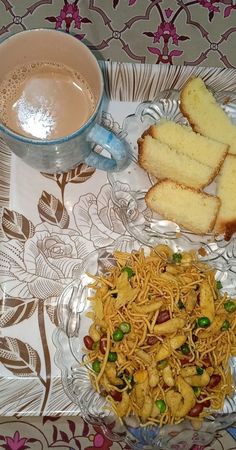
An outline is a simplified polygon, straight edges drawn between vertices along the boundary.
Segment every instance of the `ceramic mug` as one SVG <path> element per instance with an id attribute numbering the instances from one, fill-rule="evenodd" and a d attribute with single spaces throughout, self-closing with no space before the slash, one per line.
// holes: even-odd
<path id="1" fill-rule="evenodd" d="M 115 171 L 120 170 L 127 166 L 129 159 L 129 147 L 126 141 L 120 139 L 113 133 L 100 125 L 102 99 L 104 94 L 103 78 L 101 70 L 96 59 L 88 48 L 80 41 L 72 36 L 60 31 L 45 29 L 34 29 L 21 32 L 5 39 L 0 45 L 0 59 L 2 63 L 0 67 L 0 135 L 13 152 L 31 166 L 41 171 L 50 173 L 67 171 L 83 162 L 91 166 L 107 171 Z M 51 134 L 50 139 L 45 131 L 50 128 L 57 113 L 58 129 L 63 135 Z M 48 97 L 41 98 L 42 85 L 38 83 L 39 73 L 43 77 L 43 82 L 48 81 L 43 87 L 48 89 Z M 95 143 L 110 153 L 111 157 L 106 157 L 94 151 Z M 16 102 L 13 98 L 27 77 L 27 83 Z M 83 84 L 78 87 L 76 83 L 68 84 L 68 77 L 73 75 Z M 76 104 L 77 94 L 82 95 L 85 102 Z M 26 113 L 24 108 L 29 106 L 30 101 L 30 108 Z M 56 104 L 58 109 L 49 110 Z M 57 96 L 49 101 L 51 94 Z M 60 99 L 65 106 L 60 107 Z M 22 116 L 23 122 L 18 126 Z M 89 90 L 91 98 L 87 96 Z M 61 88 L 56 91 L 57 85 Z M 46 128 L 43 126 L 46 119 Z M 30 82 L 30 86 L 28 80 L 31 75 Z"/>

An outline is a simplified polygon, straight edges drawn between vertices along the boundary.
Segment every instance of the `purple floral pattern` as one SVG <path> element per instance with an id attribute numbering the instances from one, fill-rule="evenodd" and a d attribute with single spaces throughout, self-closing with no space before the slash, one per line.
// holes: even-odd
<path id="1" fill-rule="evenodd" d="M 21 0 L 21 9 L 18 9 L 18 0 L 0 0 L 0 13 L 2 24 L 0 35 L 4 35 L 31 27 L 53 27 L 58 30 L 72 34 L 89 45 L 99 58 L 110 59 L 118 61 L 160 64 L 170 64 L 194 66 L 209 65 L 232 68 L 236 68 L 236 54 L 233 50 L 236 30 L 236 0 L 192 0 L 174 1 L 162 0 L 157 1 L 149 0 L 108 0 L 104 3 L 99 0 L 91 0 L 87 2 L 80 0 Z"/>
<path id="2" fill-rule="evenodd" d="M 82 23 L 91 23 L 91 20 L 86 17 L 82 17 L 80 14 L 78 4 L 78 0 L 76 0 L 72 3 L 70 3 L 66 0 L 65 0 L 63 8 L 61 10 L 59 15 L 55 17 L 54 16 L 46 17 L 49 22 L 55 23 L 55 28 L 56 30 L 60 29 L 64 29 L 68 34 L 72 28 L 77 29 L 81 29 Z M 85 34 L 76 34 L 76 38 L 83 39 Z"/>
<path id="3" fill-rule="evenodd" d="M 25 445 L 27 441 L 27 438 L 24 438 L 20 437 L 20 435 L 19 431 L 16 431 L 13 437 L 7 436 L 5 438 L 6 444 L 4 445 L 6 450 L 24 450 L 28 448 L 30 448 L 29 447 Z"/>
<path id="4" fill-rule="evenodd" d="M 127 444 L 120 442 L 113 442 L 105 436 L 102 430 L 98 426 L 94 426 L 89 425 L 78 418 L 68 417 L 61 418 L 59 417 L 46 417 L 40 418 L 30 418 L 14 419 L 10 420 L 6 418 L 0 421 L 0 448 L 6 450 L 31 450 L 48 449 L 52 448 L 56 450 L 91 450 L 131 450 Z M 235 442 L 232 436 L 224 431 L 217 433 L 216 438 L 211 445 L 207 446 L 206 450 L 235 450 Z M 189 449 L 189 443 L 184 441 L 171 445 L 171 450 L 205 450 L 203 446 L 194 445 Z M 235 433 L 236 429 L 231 427 L 231 434 Z"/>
<path id="5" fill-rule="evenodd" d="M 157 31 L 153 32 L 144 32 L 143 34 L 149 37 L 153 37 L 153 44 L 162 44 L 161 49 L 157 47 L 148 47 L 149 52 L 157 55 L 157 63 L 164 63 L 173 64 L 173 57 L 182 55 L 183 51 L 175 49 L 170 50 L 170 45 L 172 44 L 178 46 L 180 41 L 184 41 L 189 39 L 189 37 L 182 35 L 178 35 L 175 25 L 171 21 L 167 22 L 168 21 L 164 21 L 158 26 Z M 170 18 L 173 12 L 169 7 L 165 12 L 166 16 Z"/>
<path id="6" fill-rule="evenodd" d="M 45 417 L 42 419 L 32 419 L 37 423 L 32 424 L 32 420 L 25 420 L 11 423 L 7 422 L 0 424 L 0 429 L 2 433 L 8 427 L 12 429 L 17 428 L 17 431 L 13 432 L 12 436 L 0 435 L 0 445 L 1 449 L 10 450 L 24 450 L 28 449 L 35 450 L 53 448 L 57 450 L 61 448 L 71 450 L 93 450 L 97 449 L 104 450 L 129 450 L 130 447 L 123 443 L 114 443 L 104 435 L 103 431 L 98 427 L 94 427 L 90 426 L 81 420 L 68 418 L 62 421 L 60 418 L 52 417 Z M 22 437 L 21 431 L 27 435 L 27 437 Z"/>

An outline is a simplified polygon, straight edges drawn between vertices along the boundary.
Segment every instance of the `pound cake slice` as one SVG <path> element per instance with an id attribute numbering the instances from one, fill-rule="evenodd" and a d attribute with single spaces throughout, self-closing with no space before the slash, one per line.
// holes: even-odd
<path id="1" fill-rule="evenodd" d="M 217 219 L 215 229 L 217 233 L 225 233 L 225 238 L 229 239 L 236 230 L 236 156 L 228 155 L 221 169 L 220 174 L 218 178 L 217 189 L 217 194 L 221 201 L 221 205 Z"/>
<path id="2" fill-rule="evenodd" d="M 189 127 L 170 121 L 163 121 L 158 124 L 151 126 L 149 130 L 151 136 L 170 146 L 175 148 L 178 151 L 200 162 L 213 168 L 217 171 L 219 170 L 226 156 L 228 149 L 227 145 L 196 133 Z"/>
<path id="3" fill-rule="evenodd" d="M 168 178 L 180 183 L 199 189 L 207 185 L 212 181 L 216 174 L 216 170 L 197 161 L 184 154 L 179 152 L 149 135 L 145 135 L 144 138 L 138 139 L 139 155 L 139 160 L 138 158 L 139 165 L 152 175 L 160 179 Z"/>
<path id="4" fill-rule="evenodd" d="M 217 215 L 220 205 L 220 201 L 218 197 L 210 195 L 176 183 L 168 179 L 159 182 L 150 189 L 145 196 L 145 200 L 148 207 L 162 216 L 167 219 L 173 221 L 179 225 L 197 234 L 205 234 L 211 231 L 214 227 Z"/>
<path id="5" fill-rule="evenodd" d="M 236 127 L 231 120 L 216 101 L 212 93 L 207 88 L 201 78 L 192 78 L 186 83 L 181 92 L 180 97 L 180 108 L 182 113 L 189 121 L 195 131 L 203 135 L 224 143 L 229 145 L 229 153 L 236 154 Z"/>

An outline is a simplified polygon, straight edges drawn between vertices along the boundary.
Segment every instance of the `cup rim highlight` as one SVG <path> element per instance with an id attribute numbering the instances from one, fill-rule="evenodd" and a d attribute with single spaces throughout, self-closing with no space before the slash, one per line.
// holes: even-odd
<path id="1" fill-rule="evenodd" d="M 69 141 L 74 138 L 78 136 L 87 129 L 96 117 L 101 105 L 103 96 L 104 84 L 103 78 L 102 74 L 101 69 L 96 58 L 87 46 L 82 42 L 76 38 L 72 35 L 68 34 L 61 30 L 57 30 L 48 28 L 35 28 L 33 29 L 23 30 L 18 33 L 13 34 L 5 37 L 0 41 L 0 45 L 4 42 L 16 38 L 18 34 L 23 34 L 41 31 L 55 34 L 56 33 L 63 33 L 66 39 L 76 39 L 77 43 L 82 46 L 87 50 L 94 61 L 100 75 L 101 89 L 100 96 L 97 102 L 94 112 L 85 124 L 77 130 L 72 133 L 60 138 L 48 140 L 43 139 L 31 138 L 26 137 L 16 133 L 12 130 L 0 122 L 0 130 L 9 136 L 23 143 L 27 144 L 31 144 L 43 146 L 58 145 Z"/>

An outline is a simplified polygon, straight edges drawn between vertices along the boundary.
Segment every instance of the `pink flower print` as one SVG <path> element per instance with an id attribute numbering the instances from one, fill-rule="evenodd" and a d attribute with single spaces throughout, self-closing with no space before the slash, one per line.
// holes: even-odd
<path id="1" fill-rule="evenodd" d="M 170 22 L 162 22 L 158 27 L 156 32 L 144 32 L 143 34 L 149 37 L 153 37 L 153 43 L 160 43 L 161 38 L 162 38 L 164 42 L 164 46 L 168 45 L 170 42 L 168 41 L 172 41 L 172 44 L 179 46 L 179 41 L 183 41 L 189 39 L 189 37 L 183 35 L 179 36 L 176 31 L 176 27 Z"/>
<path id="2" fill-rule="evenodd" d="M 20 435 L 18 431 L 16 431 L 13 437 L 7 437 L 5 438 L 6 444 L 6 450 L 23 450 L 27 448 L 25 445 L 27 438 L 20 438 Z"/>
<path id="3" fill-rule="evenodd" d="M 153 34 L 154 39 L 153 43 L 160 42 L 160 39 L 163 38 L 164 42 L 167 43 L 171 38 L 173 44 L 178 45 L 178 41 L 179 37 L 177 33 L 176 32 L 176 28 L 172 23 L 166 22 L 162 22 L 158 27 L 157 31 L 154 33 Z"/>
<path id="4" fill-rule="evenodd" d="M 110 450 L 113 444 L 113 442 L 106 437 L 100 432 L 98 427 L 94 426 L 95 431 L 99 431 L 94 435 L 93 441 L 93 445 L 91 448 L 90 446 L 85 448 L 84 450 L 93 450 L 97 449 L 104 450 Z"/>
<path id="5" fill-rule="evenodd" d="M 199 0 L 199 4 L 205 8 L 208 9 L 209 13 L 209 21 L 211 22 L 213 18 L 215 13 L 220 11 L 219 7 L 215 6 L 214 3 L 218 3 L 221 1 L 219 0 Z"/>
<path id="6" fill-rule="evenodd" d="M 75 29 L 80 29 L 82 23 L 92 23 L 90 22 L 92 21 L 87 18 L 80 17 L 78 5 L 77 7 L 78 0 L 75 0 L 74 3 L 69 4 L 67 0 L 64 0 L 64 5 L 60 12 L 59 16 L 55 17 L 46 17 L 46 19 L 50 22 L 55 22 L 55 29 L 61 29 L 64 23 L 65 25 L 65 30 L 68 34 L 73 23 Z"/>
<path id="7" fill-rule="evenodd" d="M 227 6 L 224 11 L 224 16 L 225 18 L 229 16 L 230 16 L 231 12 L 234 10 L 236 10 L 236 3 L 234 6 L 233 4 L 228 6 Z"/>
<path id="8" fill-rule="evenodd" d="M 219 3 L 220 0 L 199 0 L 199 4 L 204 7 L 208 9 L 210 13 L 211 12 L 220 12 L 220 11 L 219 7 L 215 6 L 214 3 Z"/>
<path id="9" fill-rule="evenodd" d="M 149 52 L 157 55 L 158 57 L 157 62 L 155 63 L 160 64 L 158 63 L 167 64 L 173 64 L 172 58 L 183 54 L 183 51 L 177 50 L 172 50 L 169 52 L 167 47 L 164 47 L 163 51 L 161 53 L 161 50 L 155 47 L 148 47 Z"/>
<path id="10" fill-rule="evenodd" d="M 82 17 L 79 15 L 79 11 L 77 5 L 73 4 L 67 4 L 61 9 L 60 14 L 61 15 L 57 16 L 56 29 L 61 28 L 62 26 L 63 21 L 65 22 L 66 26 L 66 31 L 70 31 L 69 30 L 72 24 L 73 21 L 74 23 L 75 28 L 80 29 L 81 27 L 81 21 Z"/>
<path id="11" fill-rule="evenodd" d="M 165 12 L 166 17 L 169 19 L 171 16 L 173 12 L 174 11 L 170 8 L 168 8 L 164 10 Z"/>

